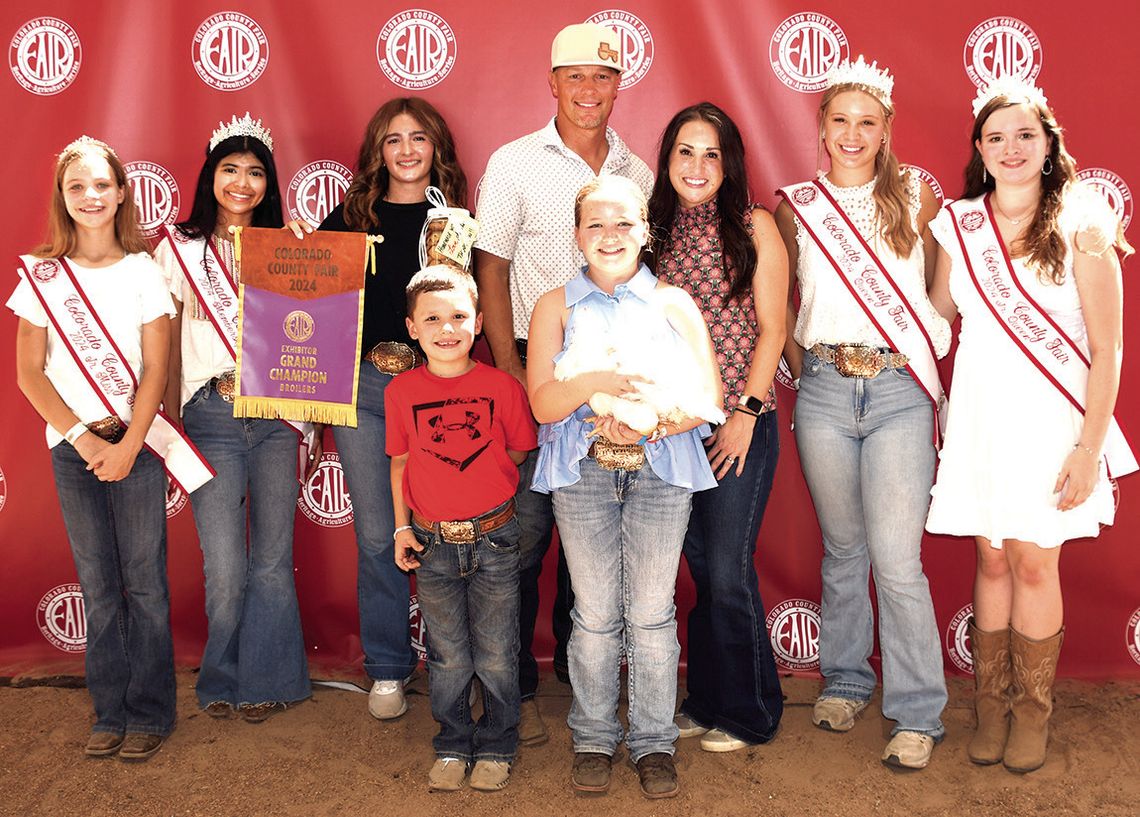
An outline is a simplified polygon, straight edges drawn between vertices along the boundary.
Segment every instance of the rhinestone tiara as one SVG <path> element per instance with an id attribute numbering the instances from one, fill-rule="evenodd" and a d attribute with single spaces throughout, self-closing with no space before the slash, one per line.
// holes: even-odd
<path id="1" fill-rule="evenodd" d="M 263 126 L 261 119 L 254 121 L 248 111 L 241 120 L 235 114 L 228 124 L 219 121 L 219 127 L 213 131 L 209 144 L 209 150 L 212 151 L 220 143 L 229 138 L 237 136 L 251 137 L 261 141 L 271 152 L 273 148 L 273 142 L 269 128 Z"/>
<path id="2" fill-rule="evenodd" d="M 979 113 L 991 100 L 1002 96 L 1012 99 L 1022 99 L 1031 104 L 1048 107 L 1047 99 L 1041 89 L 1019 77 L 1008 76 L 997 79 L 985 86 L 980 88 L 972 104 L 973 114 L 976 118 Z"/>
<path id="3" fill-rule="evenodd" d="M 116 153 L 109 145 L 102 141 L 86 135 L 83 135 L 69 144 L 58 154 L 57 161 L 70 153 L 80 153 L 87 149 L 94 148 L 101 149 L 105 151 L 110 155 L 118 158 Z"/>
<path id="4" fill-rule="evenodd" d="M 886 105 L 892 105 L 891 96 L 893 90 L 894 80 L 886 69 L 878 69 L 876 61 L 868 65 L 861 53 L 855 61 L 845 60 L 836 65 L 826 76 L 826 87 L 831 88 L 840 85 L 854 85 L 870 93 Z"/>

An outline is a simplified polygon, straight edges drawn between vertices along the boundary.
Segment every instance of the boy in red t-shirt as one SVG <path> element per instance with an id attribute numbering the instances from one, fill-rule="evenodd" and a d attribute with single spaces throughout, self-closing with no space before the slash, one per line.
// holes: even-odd
<path id="1" fill-rule="evenodd" d="M 429 774 L 429 787 L 437 791 L 461 789 L 471 764 L 470 786 L 485 791 L 506 787 L 516 749 L 520 700 L 518 687 L 519 527 L 513 499 L 519 478 L 517 466 L 537 444 L 535 427 L 523 387 L 514 377 L 471 359 L 469 353 L 482 322 L 474 279 L 444 266 L 435 266 L 419 271 L 407 285 L 407 325 L 411 337 L 419 341 L 428 363 L 396 377 L 385 391 L 386 449 L 391 459 L 391 479 L 395 517 L 395 560 L 400 569 L 417 572 L 417 595 L 428 633 L 429 688 L 433 716 L 441 726 L 433 744 L 438 757 Z M 484 714 L 476 725 L 469 712 L 469 690 L 476 675 L 483 687 Z"/>

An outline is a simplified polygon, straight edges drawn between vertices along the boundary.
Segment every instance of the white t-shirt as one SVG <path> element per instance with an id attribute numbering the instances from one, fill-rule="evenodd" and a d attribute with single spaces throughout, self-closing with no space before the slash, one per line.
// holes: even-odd
<path id="1" fill-rule="evenodd" d="M 589 164 L 561 141 L 553 117 L 546 127 L 504 145 L 492 154 L 481 182 L 477 216 L 481 226 L 475 247 L 511 262 L 510 290 L 515 338 L 527 338 L 531 314 L 538 299 L 548 291 L 564 285 L 586 265 L 574 237 L 574 199 L 583 186 L 597 177 Z M 632 179 L 649 197 L 653 186 L 653 174 L 644 161 L 632 153 L 612 128 L 606 130 L 609 152 L 598 175 L 612 174 Z"/>
<path id="2" fill-rule="evenodd" d="M 173 317 L 175 313 L 164 283 L 162 272 L 148 254 L 131 254 L 105 268 L 88 268 L 67 259 L 83 292 L 137 379 L 142 377 L 142 326 L 164 315 Z M 108 417 L 107 408 L 92 388 L 66 345 L 50 322 L 47 313 L 20 269 L 21 279 L 5 305 L 19 317 L 36 326 L 47 328 L 45 374 L 63 401 L 84 424 Z M 64 439 L 49 423 L 46 427 L 46 442 L 52 448 Z M 120 418 L 129 422 L 130 416 Z"/>
<path id="3" fill-rule="evenodd" d="M 181 322 L 181 377 L 179 413 L 188 400 L 209 380 L 236 368 L 236 363 L 219 336 L 217 330 L 199 304 L 168 239 L 164 239 L 155 250 L 155 260 L 161 268 L 170 294 L 183 306 Z M 219 256 L 231 274 L 235 272 L 232 243 L 219 240 L 216 244 Z M 203 258 L 204 238 L 187 245 L 187 256 L 198 259 Z M 235 285 L 239 277 L 234 275 Z"/>

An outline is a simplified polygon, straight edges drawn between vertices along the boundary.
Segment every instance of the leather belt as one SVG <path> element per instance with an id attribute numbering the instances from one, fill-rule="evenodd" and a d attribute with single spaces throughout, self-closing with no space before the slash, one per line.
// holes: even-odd
<path id="1" fill-rule="evenodd" d="M 630 471 L 640 470 L 644 466 L 646 457 L 644 446 L 636 444 L 617 444 L 603 437 L 597 437 L 589 447 L 587 455 L 595 460 L 601 468 L 613 471 L 621 470 Z"/>
<path id="2" fill-rule="evenodd" d="M 875 378 L 883 369 L 897 369 L 907 365 L 909 358 L 904 354 L 881 348 L 857 344 L 840 344 L 836 345 L 817 343 L 809 351 L 823 362 L 832 363 L 841 376 L 849 377 Z"/>
<path id="3" fill-rule="evenodd" d="M 122 440 L 126 432 L 126 427 L 117 416 L 108 416 L 108 417 L 86 424 L 89 431 L 110 443 L 115 444 Z"/>
<path id="4" fill-rule="evenodd" d="M 367 353 L 366 357 L 381 373 L 396 375 L 410 370 L 422 362 L 422 357 L 418 350 L 402 342 L 386 341 L 380 341 Z"/>
<path id="5" fill-rule="evenodd" d="M 475 519 L 460 521 L 434 521 L 428 520 L 413 511 L 412 520 L 415 525 L 423 529 L 438 532 L 444 541 L 457 544 L 469 544 L 475 542 L 477 533 L 482 536 L 506 525 L 516 514 L 515 502 L 512 498 L 504 504 Z"/>

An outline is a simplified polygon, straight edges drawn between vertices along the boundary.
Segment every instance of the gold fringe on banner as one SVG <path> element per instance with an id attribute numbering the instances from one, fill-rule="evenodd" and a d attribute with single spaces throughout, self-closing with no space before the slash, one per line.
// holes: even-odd
<path id="1" fill-rule="evenodd" d="M 279 419 L 356 427 L 356 406 L 349 404 L 319 402 L 286 398 L 276 398 L 244 396 L 235 396 L 234 406 L 235 416 L 239 416 L 266 419 Z"/>

